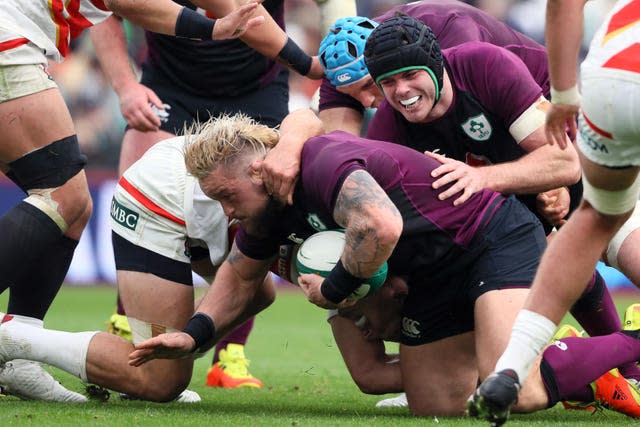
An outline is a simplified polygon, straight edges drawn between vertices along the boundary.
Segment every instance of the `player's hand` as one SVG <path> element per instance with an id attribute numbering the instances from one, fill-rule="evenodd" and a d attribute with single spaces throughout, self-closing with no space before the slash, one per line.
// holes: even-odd
<path id="1" fill-rule="evenodd" d="M 554 189 L 538 194 L 536 201 L 536 206 L 538 211 L 545 219 L 548 223 L 554 226 L 560 226 L 567 222 L 565 218 L 569 212 L 570 202 L 570 193 L 566 187 L 563 187 Z"/>
<path id="2" fill-rule="evenodd" d="M 463 193 L 453 201 L 454 206 L 458 206 L 464 203 L 475 193 L 487 188 L 487 181 L 482 169 L 470 166 L 463 162 L 432 152 L 426 151 L 425 155 L 434 158 L 443 164 L 432 171 L 431 176 L 436 179 L 431 186 L 436 190 L 447 185 L 452 184 L 449 188 L 438 194 L 439 200 L 445 200 L 461 192 Z"/>
<path id="3" fill-rule="evenodd" d="M 153 131 L 158 131 L 161 124 L 161 118 L 157 112 L 165 112 L 165 105 L 155 93 L 154 91 L 139 83 L 136 82 L 120 89 L 119 94 L 120 108 L 123 116 L 131 128 L 144 132 Z"/>
<path id="4" fill-rule="evenodd" d="M 278 150 L 277 146 L 285 146 L 285 144 L 278 144 L 271 150 L 267 154 L 264 160 L 257 160 L 252 167 L 261 169 L 261 176 L 268 193 L 284 204 L 292 204 L 294 191 L 300 168 L 299 157 L 282 150 Z"/>
<path id="5" fill-rule="evenodd" d="M 165 333 L 144 341 L 135 346 L 135 350 L 129 354 L 129 365 L 134 366 L 139 366 L 153 359 L 177 359 L 191 357 L 195 344 L 195 342 L 191 336 L 184 332 L 174 332 L 170 333 Z"/>
<path id="6" fill-rule="evenodd" d="M 569 141 L 575 141 L 577 130 L 576 118 L 579 111 L 579 106 L 561 104 L 551 104 L 546 116 L 545 132 L 549 145 L 557 144 L 560 148 L 565 149 L 568 145 Z"/>
<path id="7" fill-rule="evenodd" d="M 237 8 L 232 12 L 216 21 L 214 27 L 212 35 L 212 40 L 232 39 L 240 37 L 248 30 L 263 24 L 265 19 L 263 16 L 252 17 L 258 6 L 259 2 L 252 1 Z"/>
<path id="8" fill-rule="evenodd" d="M 321 308 L 330 309 L 334 309 L 350 307 L 356 303 L 356 301 L 344 300 L 338 304 L 328 301 L 322 294 L 320 289 L 324 278 L 317 274 L 301 274 L 298 279 L 298 284 L 307 297 L 308 301 L 316 305 Z"/>

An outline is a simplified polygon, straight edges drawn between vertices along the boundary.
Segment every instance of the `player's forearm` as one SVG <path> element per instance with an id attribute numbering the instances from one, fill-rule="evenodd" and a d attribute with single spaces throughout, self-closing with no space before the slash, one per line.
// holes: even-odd
<path id="1" fill-rule="evenodd" d="M 337 315 L 329 320 L 335 341 L 340 351 L 346 366 L 352 378 L 362 392 L 369 394 L 378 394 L 398 392 L 402 391 L 402 381 L 399 363 L 389 363 L 385 350 L 384 342 L 380 340 L 371 341 L 364 338 L 362 331 L 356 327 L 352 320 Z"/>
<path id="2" fill-rule="evenodd" d="M 556 146 L 545 145 L 515 161 L 491 165 L 482 168 L 484 174 L 487 178 L 488 188 L 502 193 L 525 194 L 533 194 L 576 183 L 580 177 L 580 164 L 574 151 L 562 150 Z"/>
<path id="3" fill-rule="evenodd" d="M 556 90 L 565 91 L 577 84 L 577 65 L 583 34 L 583 7 L 587 0 L 549 0 L 547 4 L 545 30 L 545 41 L 548 54 L 551 84 Z"/>
<path id="4" fill-rule="evenodd" d="M 121 89 L 125 87 L 129 84 L 136 83 L 137 79 L 130 62 L 127 49 L 126 35 L 121 21 L 117 16 L 112 16 L 89 30 L 96 55 L 106 76 L 115 92 L 120 94 Z"/>
<path id="5" fill-rule="evenodd" d="M 285 150 L 290 153 L 296 154 L 299 159 L 305 142 L 312 137 L 320 135 L 323 131 L 323 124 L 311 109 L 299 109 L 287 115 L 280 125 L 280 137 L 277 145 L 273 150 Z"/>
<path id="6" fill-rule="evenodd" d="M 268 287 L 270 283 L 265 283 L 265 278 L 268 266 L 266 263 L 261 263 L 254 260 L 248 262 L 261 266 L 252 270 L 250 276 L 239 274 L 238 269 L 246 268 L 241 265 L 245 260 L 237 260 L 242 256 L 237 249 L 233 249 L 229 256 L 218 269 L 210 287 L 196 310 L 210 316 L 214 323 L 216 332 L 215 336 L 216 340 L 225 335 L 257 312 L 265 308 L 273 301 L 274 295 L 270 294 Z"/>
<path id="7" fill-rule="evenodd" d="M 155 0 L 151 2 L 135 0 L 105 0 L 105 5 L 117 15 L 128 20 L 137 25 L 154 32 L 170 35 L 175 35 L 175 31 L 176 21 L 181 10 L 182 6 L 170 0 Z"/>

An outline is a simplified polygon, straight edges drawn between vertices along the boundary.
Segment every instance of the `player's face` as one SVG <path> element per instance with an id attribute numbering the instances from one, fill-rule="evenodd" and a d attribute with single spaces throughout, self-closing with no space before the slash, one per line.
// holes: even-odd
<path id="1" fill-rule="evenodd" d="M 366 108 L 377 108 L 384 98 L 383 94 L 381 92 L 370 76 L 368 76 L 350 85 L 338 87 L 337 90 L 342 93 L 349 95 L 356 99 Z"/>
<path id="2" fill-rule="evenodd" d="M 380 85 L 385 97 L 392 107 L 401 113 L 407 121 L 414 123 L 420 123 L 428 121 L 427 119 L 433 108 L 436 94 L 435 85 L 429 74 L 424 70 L 408 70 L 408 71 L 397 73 L 381 80 Z"/>
<path id="3" fill-rule="evenodd" d="M 242 171 L 238 172 L 228 168 L 220 167 L 215 170 L 207 177 L 199 182 L 204 193 L 209 197 L 220 202 L 225 214 L 231 219 L 236 219 L 242 222 L 248 220 L 262 216 L 269 203 L 270 198 L 264 189 L 261 181 L 257 182 L 251 178 L 248 173 Z"/>

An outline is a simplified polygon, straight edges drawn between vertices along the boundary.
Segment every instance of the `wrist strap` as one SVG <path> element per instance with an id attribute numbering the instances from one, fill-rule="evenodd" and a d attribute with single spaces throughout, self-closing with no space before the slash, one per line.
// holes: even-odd
<path id="1" fill-rule="evenodd" d="M 211 40 L 213 36 L 213 32 L 215 20 L 200 14 L 194 10 L 183 6 L 176 20 L 175 29 L 175 35 L 179 37 L 204 40 Z"/>
<path id="2" fill-rule="evenodd" d="M 286 43 L 279 53 L 278 56 L 301 75 L 306 76 L 310 71 L 312 64 L 312 58 L 303 51 L 291 38 L 288 38 Z"/>
<path id="3" fill-rule="evenodd" d="M 567 105 L 580 106 L 581 100 L 581 96 L 579 91 L 577 85 L 575 85 L 567 90 L 559 91 L 552 87 L 550 88 L 551 99 L 552 104 L 563 104 Z"/>
<path id="4" fill-rule="evenodd" d="M 197 312 L 192 317 L 182 331 L 191 336 L 195 342 L 195 346 L 192 352 L 196 351 L 205 344 L 215 338 L 215 326 L 212 318 L 206 314 L 201 312 Z"/>
<path id="5" fill-rule="evenodd" d="M 343 300 L 359 287 L 363 283 L 363 279 L 356 277 L 345 269 L 340 259 L 322 283 L 320 290 L 325 299 L 335 304 L 339 303 Z"/>

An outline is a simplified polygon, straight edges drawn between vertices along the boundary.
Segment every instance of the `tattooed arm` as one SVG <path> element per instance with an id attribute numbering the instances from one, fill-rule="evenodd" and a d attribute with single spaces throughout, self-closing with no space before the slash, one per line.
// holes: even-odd
<path id="1" fill-rule="evenodd" d="M 375 273 L 390 256 L 400 236 L 403 226 L 402 218 L 397 208 L 370 174 L 363 170 L 359 170 L 352 173 L 346 178 L 338 195 L 333 214 L 335 221 L 346 229 L 345 236 L 345 247 L 341 259 L 344 266 L 350 273 L 357 277 L 366 278 Z"/>
<path id="2" fill-rule="evenodd" d="M 301 274 L 298 283 L 310 302 L 323 308 L 336 308 L 350 284 L 342 283 L 346 274 L 348 281 L 359 278 L 365 279 L 373 275 L 390 256 L 402 232 L 403 222 L 399 211 L 384 191 L 369 173 L 360 169 L 351 173 L 345 180 L 338 194 L 333 213 L 334 220 L 345 229 L 345 246 L 340 261 L 325 280 L 314 274 Z M 335 270 L 342 271 L 334 276 Z"/>

